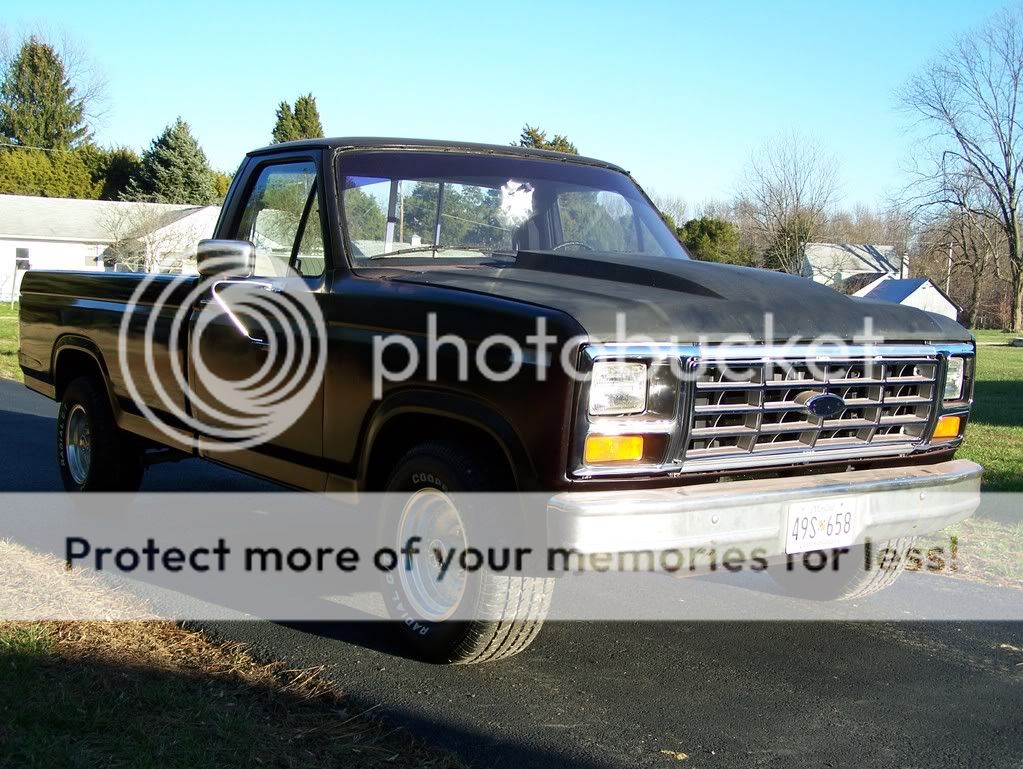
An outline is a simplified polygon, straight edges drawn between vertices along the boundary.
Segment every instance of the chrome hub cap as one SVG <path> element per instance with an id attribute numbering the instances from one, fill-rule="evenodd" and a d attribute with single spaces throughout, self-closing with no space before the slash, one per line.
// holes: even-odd
<path id="1" fill-rule="evenodd" d="M 412 536 L 421 538 L 415 545 L 418 553 L 401 557 L 397 570 L 401 585 L 413 612 L 420 619 L 433 622 L 443 622 L 454 614 L 462 600 L 466 589 L 466 574 L 461 565 L 461 558 L 467 546 L 462 521 L 451 499 L 444 493 L 434 489 L 423 489 L 413 494 L 403 508 L 399 528 L 399 549 L 404 548 Z"/>
<path id="2" fill-rule="evenodd" d="M 80 485 L 84 484 L 88 477 L 91 465 L 91 433 L 88 419 L 85 409 L 80 405 L 75 405 L 68 416 L 65 428 L 65 455 L 69 472 L 75 483 Z"/>

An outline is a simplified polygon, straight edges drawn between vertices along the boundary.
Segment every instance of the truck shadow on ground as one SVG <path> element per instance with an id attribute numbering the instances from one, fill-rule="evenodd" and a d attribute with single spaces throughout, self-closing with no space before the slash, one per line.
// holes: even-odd
<path id="1" fill-rule="evenodd" d="M 985 380 L 976 382 L 974 390 L 974 404 L 971 415 L 971 420 L 993 425 L 1015 427 L 1023 423 L 1023 380 Z"/>
<path id="2" fill-rule="evenodd" d="M 267 765 L 305 767 L 339 766 L 458 767 L 462 762 L 435 746 L 462 753 L 463 757 L 484 758 L 486 766 L 562 766 L 571 769 L 598 769 L 599 764 L 558 757 L 486 735 L 423 717 L 393 719 L 376 704 L 357 697 L 330 692 L 317 697 L 299 694 L 228 671 L 209 669 L 198 659 L 182 670 L 167 669 L 134 659 L 121 664 L 30 648 L 5 648 L 0 653 L 0 686 L 18 706 L 7 710 L 0 732 L 4 745 L 5 765 L 88 766 L 159 763 L 174 755 L 173 765 L 197 769 Z"/>

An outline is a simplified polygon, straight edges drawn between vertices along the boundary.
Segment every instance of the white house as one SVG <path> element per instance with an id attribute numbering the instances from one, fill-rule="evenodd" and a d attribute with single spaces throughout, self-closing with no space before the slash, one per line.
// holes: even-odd
<path id="1" fill-rule="evenodd" d="M 897 254 L 894 246 L 886 245 L 831 243 L 807 243 L 804 252 L 803 276 L 840 290 L 843 283 L 852 280 L 861 284 L 884 277 L 908 278 L 908 261 Z"/>
<path id="2" fill-rule="evenodd" d="M 9 301 L 17 295 L 24 270 L 31 269 L 101 271 L 108 269 L 179 271 L 188 269 L 189 259 L 193 260 L 197 241 L 212 234 L 220 209 L 214 206 L 200 207 L 195 206 L 0 195 L 0 301 Z"/>
<path id="3" fill-rule="evenodd" d="M 875 301 L 883 301 L 901 304 L 940 314 L 957 321 L 960 309 L 938 286 L 926 278 L 916 278 L 914 279 L 884 279 L 871 283 L 853 294 Z"/>

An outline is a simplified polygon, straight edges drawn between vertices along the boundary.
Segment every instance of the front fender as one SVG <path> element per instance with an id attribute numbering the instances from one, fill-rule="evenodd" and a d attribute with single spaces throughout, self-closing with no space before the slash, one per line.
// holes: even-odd
<path id="1" fill-rule="evenodd" d="M 384 399 L 373 412 L 364 431 L 358 471 L 358 485 L 365 489 L 370 470 L 370 461 L 376 441 L 393 420 L 410 415 L 416 415 L 456 421 L 486 433 L 501 449 L 508 461 L 520 490 L 537 489 L 538 477 L 532 458 L 512 424 L 492 405 L 472 397 L 422 388 L 412 388 L 391 394 Z"/>

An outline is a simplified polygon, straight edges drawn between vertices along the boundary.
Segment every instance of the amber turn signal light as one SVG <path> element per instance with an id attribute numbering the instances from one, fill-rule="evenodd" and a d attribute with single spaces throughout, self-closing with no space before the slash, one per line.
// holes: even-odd
<path id="1" fill-rule="evenodd" d="M 644 440 L 642 436 L 626 435 L 605 436 L 601 435 L 591 435 L 586 438 L 584 453 L 584 462 L 589 465 L 619 462 L 637 461 L 643 458 Z"/>
<path id="2" fill-rule="evenodd" d="M 961 416 L 942 416 L 939 419 L 932 436 L 935 439 L 957 438 L 960 432 L 961 420 Z"/>

